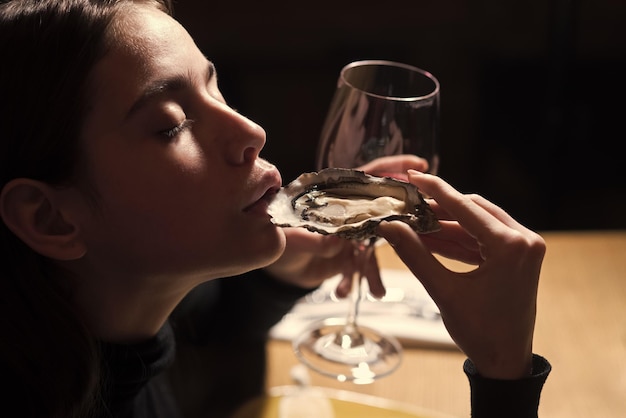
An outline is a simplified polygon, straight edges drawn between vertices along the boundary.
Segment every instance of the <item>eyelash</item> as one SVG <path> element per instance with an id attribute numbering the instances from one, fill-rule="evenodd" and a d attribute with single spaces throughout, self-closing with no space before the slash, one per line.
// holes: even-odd
<path id="1" fill-rule="evenodd" d="M 173 139 L 192 126 L 193 120 L 189 119 L 185 119 L 178 125 L 169 129 L 164 130 L 159 133 L 168 139 Z"/>

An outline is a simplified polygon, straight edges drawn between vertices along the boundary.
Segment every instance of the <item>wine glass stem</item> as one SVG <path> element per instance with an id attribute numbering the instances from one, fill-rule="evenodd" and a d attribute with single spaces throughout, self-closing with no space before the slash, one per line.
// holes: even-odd
<path id="1" fill-rule="evenodd" d="M 358 313 L 360 301 L 361 299 L 362 285 L 361 281 L 363 277 L 361 270 L 356 270 L 352 275 L 352 283 L 350 295 L 350 301 L 346 324 L 346 328 L 356 328 L 356 321 Z"/>
<path id="2" fill-rule="evenodd" d="M 354 241 L 354 248 L 356 259 L 356 264 L 357 268 L 352 275 L 352 286 L 350 296 L 350 304 L 346 322 L 342 332 L 337 337 L 337 343 L 343 347 L 348 348 L 363 345 L 363 338 L 358 329 L 357 320 L 360 302 L 362 298 L 362 283 L 364 276 L 363 272 L 365 266 L 372 254 L 374 249 L 374 238 L 364 241 Z"/>

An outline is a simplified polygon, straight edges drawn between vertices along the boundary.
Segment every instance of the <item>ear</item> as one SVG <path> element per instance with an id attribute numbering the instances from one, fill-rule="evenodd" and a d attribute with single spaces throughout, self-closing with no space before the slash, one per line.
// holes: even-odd
<path id="1" fill-rule="evenodd" d="M 45 183 L 25 178 L 17 178 L 7 183 L 0 194 L 0 215 L 9 229 L 35 252 L 52 259 L 59 260 L 74 260 L 82 257 L 86 252 L 86 247 L 82 241 L 79 228 L 65 212 L 58 196 L 58 191 Z"/>

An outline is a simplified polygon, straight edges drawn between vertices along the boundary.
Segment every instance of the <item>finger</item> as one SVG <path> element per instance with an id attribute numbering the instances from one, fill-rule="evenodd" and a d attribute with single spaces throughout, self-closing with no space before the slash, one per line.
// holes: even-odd
<path id="1" fill-rule="evenodd" d="M 302 252 L 313 253 L 317 256 L 324 258 L 330 258 L 334 257 L 341 252 L 344 247 L 349 244 L 346 240 L 333 235 L 323 235 L 311 232 L 302 228 L 285 228 L 285 232 L 289 245 L 290 250 Z"/>
<path id="2" fill-rule="evenodd" d="M 428 169 L 428 161 L 415 155 L 405 154 L 401 155 L 387 156 L 378 158 L 359 167 L 358 169 L 366 172 L 372 175 L 382 176 L 387 175 L 394 177 L 400 176 L 406 181 L 406 171 L 410 169 L 426 172 Z"/>
<path id="3" fill-rule="evenodd" d="M 432 198 L 428 198 L 426 199 L 425 199 L 427 203 L 433 211 L 438 219 L 441 220 L 451 220 L 456 221 L 445 209 L 434 200 Z"/>
<path id="4" fill-rule="evenodd" d="M 351 290 L 352 290 L 353 276 L 356 270 L 356 262 L 354 249 L 352 243 L 345 241 L 349 244 L 342 253 L 342 259 L 340 260 L 341 270 L 341 279 L 340 281 L 335 289 L 335 293 L 339 298 L 343 298 L 350 294 Z"/>
<path id="5" fill-rule="evenodd" d="M 496 218 L 488 211 L 474 201 L 470 196 L 462 194 L 455 189 L 445 181 L 439 177 L 421 173 L 414 171 L 409 171 L 409 181 L 437 201 L 439 205 L 445 209 L 453 218 L 457 220 L 468 233 L 473 236 L 482 244 L 497 244 L 501 235 L 510 231 L 509 227 Z"/>
<path id="6" fill-rule="evenodd" d="M 460 246 L 472 251 L 478 250 L 479 245 L 475 238 L 471 235 L 456 221 L 444 221 L 440 220 L 439 223 L 442 229 L 428 234 L 423 234 L 423 238 L 430 238 L 443 241 L 453 242 Z"/>
<path id="7" fill-rule="evenodd" d="M 363 276 L 367 278 L 369 290 L 369 293 L 376 298 L 380 298 L 384 297 L 386 290 L 383 284 L 378 263 L 374 253 L 366 262 L 362 270 Z M 345 268 L 342 274 L 342 278 L 337 286 L 335 290 L 336 295 L 341 298 L 346 297 L 352 290 L 354 275 L 358 270 L 355 264 L 350 263 L 349 268 Z"/>
<path id="8" fill-rule="evenodd" d="M 349 269 L 345 269 L 343 273 L 340 281 L 335 290 L 336 296 L 340 298 L 344 298 L 349 295 L 352 289 L 353 284 L 353 280 L 354 270 Z"/>
<path id="9" fill-rule="evenodd" d="M 503 209 L 479 195 L 470 195 L 470 198 L 477 204 L 490 213 L 495 217 L 508 226 L 514 229 L 520 230 L 524 230 L 528 229 L 524 227 L 505 211 Z"/>
<path id="10" fill-rule="evenodd" d="M 369 289 L 369 293 L 373 296 L 377 298 L 381 298 L 385 296 L 386 291 L 380 274 L 380 270 L 376 256 L 376 252 L 372 251 L 372 255 L 366 261 L 363 271 L 363 275 L 367 278 Z"/>
<path id="11" fill-rule="evenodd" d="M 422 283 L 428 292 L 432 295 L 441 293 L 436 290 L 445 284 L 445 279 L 451 272 L 442 265 L 430 252 L 427 247 L 423 245 L 419 236 L 405 223 L 398 221 L 392 222 L 384 222 L 379 225 L 378 233 L 387 240 L 401 259 L 411 271 Z"/>
<path id="12" fill-rule="evenodd" d="M 350 271 L 352 252 L 350 245 L 346 245 L 335 257 L 321 259 L 314 257 L 309 259 L 306 269 L 302 272 L 300 274 L 301 279 L 308 277 L 319 279 L 324 279 Z"/>
<path id="13" fill-rule="evenodd" d="M 472 265 L 480 265 L 484 260 L 479 248 L 469 249 L 453 241 L 443 240 L 438 239 L 429 234 L 420 236 L 420 239 L 425 246 L 433 253 L 438 254 L 446 258 Z"/>

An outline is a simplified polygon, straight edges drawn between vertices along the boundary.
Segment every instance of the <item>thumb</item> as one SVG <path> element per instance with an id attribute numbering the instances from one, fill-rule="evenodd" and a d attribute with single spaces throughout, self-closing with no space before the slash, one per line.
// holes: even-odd
<path id="1" fill-rule="evenodd" d="M 322 235 L 318 233 L 314 233 L 301 228 L 286 228 L 285 230 L 289 249 L 304 253 L 311 253 L 324 258 L 331 258 L 339 254 L 343 249 L 346 244 L 345 240 L 332 235 Z"/>

